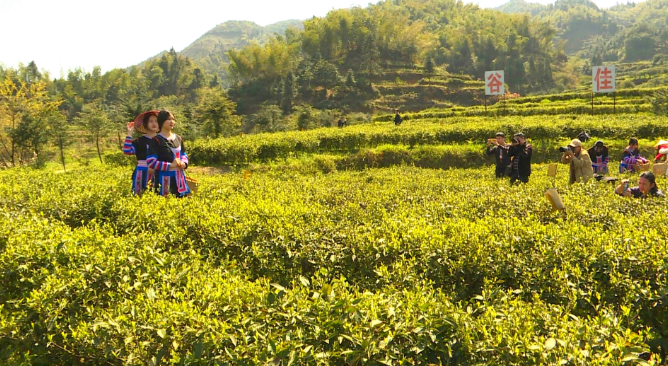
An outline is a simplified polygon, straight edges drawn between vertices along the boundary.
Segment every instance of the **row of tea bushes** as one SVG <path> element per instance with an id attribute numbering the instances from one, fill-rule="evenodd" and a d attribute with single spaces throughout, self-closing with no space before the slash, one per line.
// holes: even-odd
<path id="1" fill-rule="evenodd" d="M 633 136 L 652 140 L 668 137 L 668 120 L 664 117 L 656 117 L 633 115 L 611 116 L 555 117 L 549 119 L 543 117 L 455 118 L 445 121 L 437 118 L 407 123 L 398 127 L 386 124 L 372 124 L 351 126 L 343 129 L 325 128 L 308 131 L 298 131 L 268 134 L 245 135 L 236 137 L 206 140 L 198 140 L 188 144 L 189 154 L 193 163 L 213 165 L 222 164 L 233 165 L 280 160 L 302 154 L 325 153 L 349 153 L 389 144 L 415 146 L 422 145 L 459 144 L 469 141 L 481 143 L 494 136 L 497 131 L 502 131 L 509 135 L 515 132 L 522 131 L 534 141 L 552 141 L 573 138 L 583 131 L 587 131 L 596 138 L 624 140 Z"/>
<path id="2" fill-rule="evenodd" d="M 598 306 L 594 315 L 581 318 L 570 313 L 568 307 L 546 303 L 536 294 L 523 301 L 522 290 L 502 291 L 491 280 L 473 300 L 455 303 L 449 294 L 425 284 L 402 290 L 389 286 L 374 292 L 361 290 L 344 279 L 324 280 L 319 276 L 293 278 L 288 287 L 263 279 L 248 281 L 243 274 L 243 267 L 226 261 L 211 263 L 196 251 L 163 250 L 150 233 L 117 236 L 111 228 L 93 223 L 74 229 L 39 216 L 2 214 L 4 224 L 0 229 L 0 362 L 5 365 L 166 365 L 260 365 L 350 365 L 501 364 L 512 365 L 561 364 L 592 365 L 628 364 L 659 365 L 660 336 L 648 328 L 638 327 L 636 314 L 629 307 Z"/>
<path id="3" fill-rule="evenodd" d="M 568 208 L 564 214 L 552 213 L 542 194 L 551 183 L 539 165 L 529 185 L 512 187 L 493 178 L 489 168 L 442 171 L 406 167 L 358 172 L 340 172 L 327 175 L 295 175 L 289 172 L 203 177 L 199 195 L 186 201 L 150 196 L 134 199 L 128 193 L 129 170 L 89 171 L 83 181 L 80 174 L 46 174 L 41 171 L 16 170 L 0 173 L 0 200 L 3 210 L 15 216 L 40 214 L 74 228 L 93 226 L 105 227 L 117 234 L 146 238 L 165 252 L 198 250 L 211 262 L 234 260 L 250 279 L 264 279 L 287 286 L 296 278 L 320 275 L 329 281 L 342 277 L 361 290 L 378 291 L 387 286 L 408 290 L 424 283 L 447 292 L 454 301 L 468 301 L 482 292 L 486 283 L 493 283 L 502 291 L 520 290 L 524 302 L 536 296 L 547 303 L 562 306 L 578 317 L 595 316 L 600 307 L 628 308 L 637 318 L 637 329 L 652 329 L 664 336 L 668 334 L 666 295 L 666 246 L 667 228 L 656 221 L 668 213 L 663 200 L 634 201 L 615 196 L 610 185 L 595 183 L 565 187 L 565 176 L 560 178 L 561 193 Z"/>

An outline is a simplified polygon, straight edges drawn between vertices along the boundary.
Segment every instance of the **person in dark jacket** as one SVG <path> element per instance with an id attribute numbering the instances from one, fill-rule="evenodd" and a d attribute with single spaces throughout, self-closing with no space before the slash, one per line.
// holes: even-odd
<path id="1" fill-rule="evenodd" d="M 400 116 L 399 111 L 397 108 L 395 111 L 394 123 L 396 127 L 397 126 L 400 125 L 403 121 L 402 117 Z"/>
<path id="2" fill-rule="evenodd" d="M 523 133 L 516 133 L 513 138 L 511 146 L 509 148 L 509 156 L 512 157 L 511 168 L 511 174 L 510 183 L 512 184 L 519 180 L 520 182 L 527 183 L 531 174 L 531 160 L 533 149 L 531 145 L 526 142 L 526 139 Z"/>
<path id="3" fill-rule="evenodd" d="M 509 147 L 506 143 L 505 138 L 505 134 L 499 131 L 496 135 L 495 139 L 488 140 L 487 145 L 487 155 L 494 155 L 496 167 L 495 172 L 497 178 L 503 178 L 506 174 L 506 169 L 510 164 L 510 157 L 508 153 Z"/>
<path id="4" fill-rule="evenodd" d="M 598 140 L 593 147 L 588 150 L 589 155 L 592 162 L 592 166 L 594 173 L 601 173 L 605 174 L 608 173 L 608 169 L 609 157 L 608 148 L 604 144 L 603 140 Z"/>
<path id="5" fill-rule="evenodd" d="M 338 121 L 337 125 L 338 125 L 339 128 L 343 128 L 343 127 L 347 126 L 347 120 L 343 117 L 341 117 Z"/>

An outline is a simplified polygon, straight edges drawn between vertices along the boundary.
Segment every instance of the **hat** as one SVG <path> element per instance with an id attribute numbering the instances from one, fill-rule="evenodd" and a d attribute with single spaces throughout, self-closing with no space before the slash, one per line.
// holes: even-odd
<path id="1" fill-rule="evenodd" d="M 582 142 L 578 139 L 573 139 L 569 145 L 569 146 L 576 147 L 582 147 Z"/>
<path id="2" fill-rule="evenodd" d="M 496 135 L 496 137 L 505 137 L 505 134 L 502 132 L 497 132 Z"/>
<path id="3" fill-rule="evenodd" d="M 515 133 L 514 136 L 515 137 L 525 137 L 523 133 L 521 132 L 517 132 L 519 133 Z"/>
<path id="4" fill-rule="evenodd" d="M 658 148 L 660 146 L 664 145 L 668 145 L 668 142 L 664 140 L 661 140 L 653 147 Z"/>
<path id="5" fill-rule="evenodd" d="M 144 121 L 143 123 L 144 118 L 148 115 L 153 115 L 157 116 L 159 112 L 158 110 L 152 110 L 150 111 L 144 112 L 138 115 L 134 120 L 134 128 L 140 133 L 146 133 L 146 126 L 144 126 Z"/>
<path id="6" fill-rule="evenodd" d="M 598 140 L 597 142 L 596 140 L 595 146 L 598 147 L 602 147 L 604 146 L 604 142 L 602 140 Z"/>

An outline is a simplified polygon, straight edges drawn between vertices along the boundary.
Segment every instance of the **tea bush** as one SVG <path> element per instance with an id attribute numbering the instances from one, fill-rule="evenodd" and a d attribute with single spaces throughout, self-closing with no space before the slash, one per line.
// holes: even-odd
<path id="1" fill-rule="evenodd" d="M 352 126 L 342 129 L 324 128 L 300 132 L 248 135 L 210 140 L 198 140 L 188 145 L 191 161 L 195 164 L 223 164 L 232 165 L 285 160 L 291 157 L 316 153 L 334 153 L 345 154 L 356 153 L 365 148 L 373 148 L 383 145 L 407 145 L 411 147 L 422 145 L 460 144 L 468 141 L 482 143 L 498 131 L 503 131 L 509 134 L 520 130 L 535 141 L 550 141 L 573 138 L 583 131 L 589 131 L 592 136 L 606 139 L 625 140 L 633 136 L 650 139 L 668 136 L 668 119 L 663 117 L 631 115 L 605 116 L 563 116 L 547 118 L 543 117 L 454 118 L 446 120 L 435 118 L 426 118 L 416 122 L 408 121 L 397 127 L 391 124 L 378 123 Z"/>
<path id="2" fill-rule="evenodd" d="M 545 166 L 536 165 L 529 185 L 514 186 L 494 178 L 491 168 L 436 170 L 405 166 L 359 171 L 338 171 L 323 160 L 329 174 L 296 174 L 288 170 L 200 177 L 200 192 L 189 200 L 146 196 L 135 198 L 129 193 L 130 167 L 92 168 L 64 173 L 24 169 L 0 171 L 0 360 L 2 364 L 379 364 L 568 364 L 587 365 L 660 364 L 666 360 L 668 330 L 667 227 L 660 222 L 668 213 L 665 199 L 633 200 L 614 195 L 611 185 L 595 182 L 567 187 L 567 167 L 561 166 L 556 184 L 568 209 L 555 214 L 542 195 L 553 182 L 545 176 Z M 393 162 L 404 161 L 406 149 L 388 146 L 379 148 Z"/>

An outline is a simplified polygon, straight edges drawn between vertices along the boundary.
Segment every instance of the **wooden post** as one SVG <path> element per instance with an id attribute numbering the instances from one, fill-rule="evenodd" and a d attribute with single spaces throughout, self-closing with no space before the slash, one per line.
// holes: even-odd
<path id="1" fill-rule="evenodd" d="M 484 98 L 485 112 L 487 112 L 487 96 L 486 94 Z"/>
<path id="2" fill-rule="evenodd" d="M 594 114 L 594 94 L 592 91 L 591 96 L 591 113 L 593 117 Z"/>
<path id="3" fill-rule="evenodd" d="M 613 91 L 613 114 L 616 114 L 616 91 Z"/>

